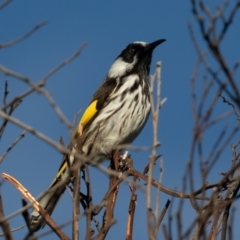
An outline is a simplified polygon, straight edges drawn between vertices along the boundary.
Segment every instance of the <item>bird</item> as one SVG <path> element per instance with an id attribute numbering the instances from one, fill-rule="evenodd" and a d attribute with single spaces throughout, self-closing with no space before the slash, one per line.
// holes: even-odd
<path id="1" fill-rule="evenodd" d="M 81 154 L 93 163 L 99 163 L 104 160 L 109 158 L 111 152 L 121 145 L 131 144 L 140 133 L 145 125 L 149 116 L 151 106 L 150 95 L 149 74 L 153 51 L 157 46 L 166 41 L 165 39 L 160 39 L 151 43 L 138 41 L 128 44 L 117 57 L 111 66 L 105 78 L 100 86 L 94 94 L 87 108 L 83 114 L 68 147 L 72 154 L 64 156 L 57 174 L 50 186 L 43 196 L 39 201 L 40 205 L 51 215 L 59 200 L 66 188 L 66 184 L 62 184 L 56 185 L 61 181 L 67 181 L 69 178 L 69 161 L 72 165 L 74 160 L 74 155 L 78 150 L 79 135 L 81 139 Z M 31 214 L 30 225 L 30 230 L 37 231 L 45 225 L 43 218 L 38 211 L 33 210 Z"/>

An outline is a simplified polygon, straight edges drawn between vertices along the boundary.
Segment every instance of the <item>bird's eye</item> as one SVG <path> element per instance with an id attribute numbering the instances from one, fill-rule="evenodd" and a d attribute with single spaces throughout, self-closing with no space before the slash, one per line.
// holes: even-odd
<path id="1" fill-rule="evenodd" d="M 136 49 L 134 48 L 130 48 L 129 51 L 130 55 L 131 54 L 135 53 Z"/>

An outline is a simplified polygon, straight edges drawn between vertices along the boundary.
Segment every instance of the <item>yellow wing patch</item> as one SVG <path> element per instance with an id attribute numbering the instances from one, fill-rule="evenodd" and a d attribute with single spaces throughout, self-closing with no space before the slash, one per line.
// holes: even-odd
<path id="1" fill-rule="evenodd" d="M 83 130 L 86 125 L 94 116 L 97 112 L 97 107 L 96 109 L 97 104 L 97 100 L 96 100 L 92 102 L 85 111 L 81 119 L 74 135 L 74 137 L 77 137 L 77 135 L 81 137 L 82 135 Z M 55 179 L 52 184 L 52 185 L 54 184 L 56 180 L 58 180 L 63 173 L 64 173 L 68 166 L 66 159 L 65 160 L 62 164 L 59 170 Z M 70 164 L 72 164 L 71 159 L 71 154 L 70 157 Z"/>
<path id="2" fill-rule="evenodd" d="M 77 134 L 80 136 L 82 136 L 83 129 L 86 125 L 94 116 L 97 112 L 97 107 L 96 109 L 97 101 L 98 100 L 96 100 L 92 102 L 85 111 L 79 123 L 77 130 Z"/>
<path id="3" fill-rule="evenodd" d="M 59 179 L 60 177 L 67 168 L 67 164 L 68 166 L 67 161 L 65 161 L 62 165 L 57 174 L 56 179 Z"/>

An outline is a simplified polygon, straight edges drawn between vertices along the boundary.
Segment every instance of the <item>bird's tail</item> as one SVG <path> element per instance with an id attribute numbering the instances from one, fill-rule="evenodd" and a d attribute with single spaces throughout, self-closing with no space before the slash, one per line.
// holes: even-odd
<path id="1" fill-rule="evenodd" d="M 68 184 L 70 176 L 69 175 L 69 166 L 67 157 L 64 157 L 63 161 L 55 178 L 48 189 L 39 200 L 40 205 L 45 209 L 47 213 L 51 215 L 57 203 L 61 196 L 64 192 L 66 188 L 66 184 Z M 37 231 L 42 227 L 44 227 L 45 223 L 42 216 L 39 213 L 39 212 L 34 209 L 32 213 L 31 212 L 30 229 L 33 231 Z"/>

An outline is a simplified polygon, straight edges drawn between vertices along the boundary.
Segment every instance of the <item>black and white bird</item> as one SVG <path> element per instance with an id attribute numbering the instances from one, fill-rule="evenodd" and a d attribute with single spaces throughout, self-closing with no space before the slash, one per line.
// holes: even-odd
<path id="1" fill-rule="evenodd" d="M 161 39 L 151 43 L 141 42 L 135 42 L 128 45 L 114 61 L 103 82 L 93 96 L 89 104 L 80 121 L 75 133 L 70 141 L 69 148 L 73 154 L 64 157 L 61 165 L 55 178 L 43 197 L 39 201 L 42 207 L 51 215 L 60 197 L 65 190 L 65 184 L 59 184 L 59 182 L 63 182 L 69 179 L 69 162 L 72 164 L 74 160 L 74 154 L 78 148 L 79 137 L 81 137 L 82 155 L 90 161 L 98 163 L 105 159 L 108 159 L 111 154 L 118 146 L 126 144 L 131 144 L 133 140 L 137 137 L 143 128 L 148 118 L 150 110 L 150 88 L 148 79 L 153 50 L 159 45 L 165 41 L 165 39 Z M 44 225 L 43 217 L 34 209 L 30 224 L 32 230 L 36 231 Z"/>

